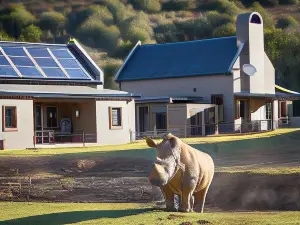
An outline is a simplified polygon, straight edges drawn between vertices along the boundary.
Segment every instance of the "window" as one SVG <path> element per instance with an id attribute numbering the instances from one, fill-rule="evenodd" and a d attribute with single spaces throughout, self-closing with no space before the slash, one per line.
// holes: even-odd
<path id="1" fill-rule="evenodd" d="M 156 113 L 156 129 L 159 130 L 167 129 L 166 122 L 166 113 Z"/>
<path id="2" fill-rule="evenodd" d="M 266 119 L 271 120 L 272 118 L 272 103 L 266 103 Z"/>
<path id="3" fill-rule="evenodd" d="M 109 112 L 110 116 L 110 129 L 117 129 L 115 128 L 121 129 L 122 127 L 122 108 L 118 107 L 110 107 L 109 110 L 110 108 Z"/>
<path id="4" fill-rule="evenodd" d="M 47 128 L 57 128 L 58 126 L 57 108 L 56 106 L 47 106 L 46 109 L 47 126 Z"/>
<path id="5" fill-rule="evenodd" d="M 223 122 L 224 120 L 224 110 L 223 99 L 223 95 L 213 95 L 212 94 L 211 99 L 212 104 L 218 105 L 218 122 Z"/>
<path id="6" fill-rule="evenodd" d="M 17 108 L 14 106 L 3 106 L 3 131 L 17 131 Z"/>

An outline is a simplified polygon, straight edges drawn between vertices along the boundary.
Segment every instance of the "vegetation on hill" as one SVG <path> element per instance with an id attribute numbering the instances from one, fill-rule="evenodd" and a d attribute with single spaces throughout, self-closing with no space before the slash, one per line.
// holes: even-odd
<path id="1" fill-rule="evenodd" d="M 10 40 L 35 42 L 66 43 L 70 37 L 74 37 L 82 43 L 95 60 L 105 72 L 105 88 L 117 88 L 114 82 L 113 77 L 132 48 L 139 39 L 143 43 L 158 43 L 193 40 L 200 39 L 235 35 L 235 23 L 237 15 L 242 12 L 253 11 L 260 12 L 264 19 L 265 39 L 265 49 L 277 70 L 278 82 L 300 92 L 300 80 L 298 75 L 300 71 L 300 54 L 299 9 L 300 3 L 296 0 L 213 0 L 209 1 L 201 0 L 150 0 L 88 0 L 84 1 L 74 0 L 47 0 L 42 1 L 34 0 L 15 0 L 11 1 L 3 0 L 0 10 L 0 40 Z"/>

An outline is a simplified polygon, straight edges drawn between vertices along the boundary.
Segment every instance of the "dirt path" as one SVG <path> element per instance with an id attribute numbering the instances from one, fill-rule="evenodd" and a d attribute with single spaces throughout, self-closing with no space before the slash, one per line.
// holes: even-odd
<path id="1" fill-rule="evenodd" d="M 42 157 L 31 158 L 25 157 L 0 157 L 0 175 L 9 179 L 16 174 L 16 169 L 18 169 L 19 174 L 23 176 L 32 176 L 32 181 L 33 187 L 29 198 L 33 201 L 70 202 L 149 202 L 162 200 L 162 196 L 159 190 L 150 185 L 147 179 L 147 175 L 152 163 L 151 161 L 144 159 L 114 158 L 73 159 L 72 158 Z M 207 198 L 207 208 L 219 210 L 300 210 L 300 176 L 296 175 L 277 176 L 259 175 L 252 175 L 241 173 L 216 173 L 215 177 Z M 235 155 L 231 157 L 219 157 L 215 156 L 216 167 L 225 166 L 233 166 L 258 164 L 254 167 L 275 166 L 299 166 L 299 154 L 290 152 L 288 156 L 285 154 L 279 154 L 271 156 L 266 153 L 251 155 L 244 155 L 244 161 L 241 161 L 241 156 Z M 9 200 L 6 195 L 2 193 L 0 189 L 0 196 L 2 200 Z M 24 200 L 24 196 L 19 200 Z"/>

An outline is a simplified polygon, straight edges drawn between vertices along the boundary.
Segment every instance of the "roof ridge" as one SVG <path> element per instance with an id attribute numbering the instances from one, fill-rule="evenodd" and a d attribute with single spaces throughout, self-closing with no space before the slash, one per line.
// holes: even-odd
<path id="1" fill-rule="evenodd" d="M 27 45 L 38 45 L 36 46 L 42 45 L 57 46 L 62 46 L 66 47 L 69 45 L 65 44 L 58 44 L 44 43 L 38 42 L 40 43 L 28 42 L 21 42 L 5 41 L 0 41 L 0 44 L 18 44 L 22 45 L 20 44 Z"/>
<path id="2" fill-rule="evenodd" d="M 164 43 L 148 44 L 143 44 L 139 47 L 146 46 L 150 46 L 165 45 L 183 44 L 195 42 L 210 41 L 218 40 L 223 39 L 236 38 L 236 36 L 228 36 L 226 37 L 210 38 L 197 40 L 187 41 L 171 42 Z"/>

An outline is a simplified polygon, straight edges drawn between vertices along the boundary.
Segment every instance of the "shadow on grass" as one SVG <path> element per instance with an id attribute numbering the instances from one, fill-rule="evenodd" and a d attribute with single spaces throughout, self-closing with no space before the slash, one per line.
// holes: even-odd
<path id="1" fill-rule="evenodd" d="M 288 150 L 287 147 L 291 150 L 291 149 L 296 150 L 300 147 L 300 130 L 291 132 L 267 137 L 248 139 L 235 140 L 231 141 L 226 141 L 214 143 L 195 143 L 189 144 L 199 150 L 209 153 L 214 156 L 219 155 L 229 156 L 235 153 L 239 154 L 243 154 L 249 152 L 271 152 L 275 154 L 283 149 Z M 89 158 L 100 157 L 141 158 L 153 161 L 155 158 L 156 153 L 154 149 L 150 148 L 146 149 L 134 149 L 118 151 L 110 150 L 112 151 L 98 151 L 79 153 L 68 153 L 57 156 L 59 158 L 71 157 L 82 158 L 84 157 Z"/>
<path id="2" fill-rule="evenodd" d="M 151 211 L 153 208 L 147 208 L 143 209 L 139 209 L 119 210 L 108 210 L 88 211 L 84 211 L 64 212 L 56 213 L 41 215 L 8 220 L 0 222 L 0 225 L 23 225 L 27 224 L 42 225 L 60 225 L 74 223 L 104 218 L 118 218 L 127 216 L 136 215 L 146 212 Z"/>

